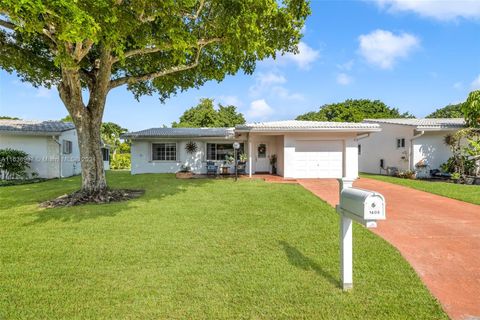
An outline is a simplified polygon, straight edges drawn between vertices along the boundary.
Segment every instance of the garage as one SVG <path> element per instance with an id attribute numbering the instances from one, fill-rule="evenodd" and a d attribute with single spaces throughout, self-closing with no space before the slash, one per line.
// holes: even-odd
<path id="1" fill-rule="evenodd" d="M 296 178 L 339 178 L 343 176 L 343 141 L 339 140 L 297 140 L 295 144 L 294 164 L 294 170 Z"/>

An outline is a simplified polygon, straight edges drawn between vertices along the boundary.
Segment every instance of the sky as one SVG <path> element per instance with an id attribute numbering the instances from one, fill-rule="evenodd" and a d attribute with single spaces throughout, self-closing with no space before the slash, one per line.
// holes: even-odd
<path id="1" fill-rule="evenodd" d="M 457 1 L 441 0 L 379 0 L 337 1 L 311 0 L 312 13 L 307 20 L 298 55 L 288 54 L 275 60 L 271 59 L 259 62 L 253 75 L 246 75 L 241 71 L 219 83 L 212 80 L 199 89 L 192 89 L 179 94 L 162 104 L 156 96 L 142 97 L 138 103 L 124 87 L 113 89 L 108 97 L 103 121 L 112 121 L 132 131 L 165 125 L 170 126 L 187 109 L 197 104 L 200 98 L 213 98 L 218 103 L 235 105 L 245 116 L 248 122 L 287 120 L 309 111 L 317 111 L 321 105 L 357 98 L 378 99 L 403 112 L 407 111 L 418 117 L 423 117 L 443 106 L 464 101 L 471 90 L 480 89 L 480 0 Z M 0 70 L 0 115 L 36 120 L 55 120 L 66 116 L 67 112 L 55 89 L 35 88 L 21 81 L 13 74 Z"/>

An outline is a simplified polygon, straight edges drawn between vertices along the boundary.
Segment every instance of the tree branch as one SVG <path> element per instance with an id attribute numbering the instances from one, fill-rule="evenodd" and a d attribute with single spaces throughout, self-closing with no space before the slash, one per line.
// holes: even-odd
<path id="1" fill-rule="evenodd" d="M 110 82 L 110 89 L 115 88 L 124 84 L 132 84 L 140 82 L 147 81 L 164 76 L 175 73 L 192 69 L 199 65 L 200 57 L 203 46 L 201 46 L 197 51 L 195 59 L 192 63 L 186 65 L 176 66 L 169 69 L 150 73 L 139 76 L 128 76 L 115 79 Z"/>
<path id="2" fill-rule="evenodd" d="M 149 54 L 159 52 L 165 50 L 171 49 L 173 46 L 171 44 L 167 45 L 158 47 L 146 48 L 136 49 L 125 52 L 124 56 L 122 57 L 125 59 L 133 56 Z M 217 42 L 221 42 L 224 38 L 214 38 L 210 39 L 199 39 L 195 45 L 197 47 L 203 47 L 209 44 Z M 122 59 L 119 57 L 115 57 L 112 59 L 112 63 L 116 63 Z"/>
<path id="3" fill-rule="evenodd" d="M 4 27 L 11 30 L 15 30 L 16 25 L 8 21 L 2 20 L 0 20 L 0 26 Z"/>
<path id="4" fill-rule="evenodd" d="M 205 2 L 205 0 L 200 0 L 200 3 L 198 8 L 195 14 L 194 15 L 188 14 L 187 14 L 184 16 L 190 19 L 193 20 L 199 19 L 198 18 L 204 6 Z"/>

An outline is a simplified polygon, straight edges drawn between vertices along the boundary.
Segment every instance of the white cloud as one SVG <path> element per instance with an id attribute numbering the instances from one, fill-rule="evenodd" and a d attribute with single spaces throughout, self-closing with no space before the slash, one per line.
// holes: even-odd
<path id="1" fill-rule="evenodd" d="M 463 88 L 463 83 L 461 82 L 457 82 L 453 84 L 453 88 L 459 90 Z"/>
<path id="2" fill-rule="evenodd" d="M 285 55 L 277 57 L 277 61 L 281 64 L 285 64 L 286 63 L 291 62 L 297 65 L 301 69 L 306 70 L 310 69 L 311 65 L 320 58 L 320 51 L 314 49 L 304 42 L 300 42 L 298 45 L 298 53 L 295 54 L 291 53 L 286 53 Z"/>
<path id="3" fill-rule="evenodd" d="M 226 105 L 232 105 L 238 107 L 242 106 L 243 104 L 241 100 L 238 96 L 230 95 L 219 95 L 221 96 L 216 96 L 216 98 L 221 104 Z"/>
<path id="4" fill-rule="evenodd" d="M 252 118 L 257 119 L 263 119 L 267 117 L 273 113 L 274 111 L 263 98 L 258 100 L 255 100 L 251 102 L 250 107 L 247 112 L 247 115 Z"/>
<path id="5" fill-rule="evenodd" d="M 480 75 L 478 75 L 471 83 L 471 88 L 472 90 L 476 90 L 480 89 Z"/>
<path id="6" fill-rule="evenodd" d="M 470 19 L 480 19 L 480 1 L 476 0 L 444 0 L 440 1 L 424 0 L 374 0 L 379 7 L 387 11 L 392 13 L 409 11 L 417 14 L 421 16 L 445 21 L 448 20 L 454 20 L 459 18 Z"/>
<path id="7" fill-rule="evenodd" d="M 341 85 L 348 85 L 353 82 L 353 78 L 347 74 L 345 73 L 339 73 L 336 78 L 337 83 Z"/>
<path id="8" fill-rule="evenodd" d="M 275 86 L 271 88 L 271 93 L 278 98 L 282 99 L 291 100 L 301 101 L 305 100 L 305 98 L 302 94 L 296 93 L 292 93 L 287 89 L 285 87 L 279 86 Z"/>
<path id="9" fill-rule="evenodd" d="M 282 99 L 295 100 L 299 101 L 304 100 L 304 96 L 298 93 L 292 93 L 286 88 L 282 85 L 286 83 L 287 79 L 281 73 L 275 72 L 268 72 L 264 73 L 258 73 L 255 79 L 255 84 L 249 88 L 249 93 L 251 97 L 256 98 L 266 95 L 273 98 L 278 98 Z"/>
<path id="10" fill-rule="evenodd" d="M 354 62 L 354 60 L 352 59 L 342 64 L 337 65 L 337 68 L 341 70 L 349 71 L 353 68 Z"/>
<path id="11" fill-rule="evenodd" d="M 50 98 L 52 95 L 52 89 L 50 89 L 43 87 L 39 87 L 36 92 L 35 96 L 41 98 Z"/>
<path id="12" fill-rule="evenodd" d="M 416 36 L 407 33 L 403 33 L 396 35 L 389 31 L 379 29 L 367 34 L 359 36 L 359 43 L 360 41 L 359 51 L 360 55 L 366 59 L 366 61 L 383 69 L 391 69 L 398 59 L 405 58 L 415 49 L 419 46 L 420 41 Z"/>

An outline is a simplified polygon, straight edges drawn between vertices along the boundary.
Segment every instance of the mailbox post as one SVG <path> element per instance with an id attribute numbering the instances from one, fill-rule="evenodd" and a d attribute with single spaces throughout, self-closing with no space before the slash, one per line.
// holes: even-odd
<path id="1" fill-rule="evenodd" d="M 353 244 L 352 219 L 358 222 L 369 228 L 375 228 L 377 220 L 386 220 L 385 207 L 385 200 L 382 195 L 373 191 L 365 190 L 352 187 L 354 179 L 344 178 L 338 180 L 340 185 L 340 204 L 335 207 L 340 216 L 340 265 L 342 285 L 343 290 L 347 291 L 353 288 Z"/>

